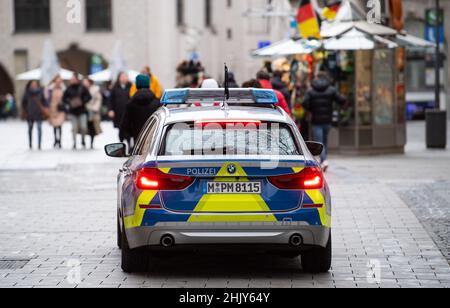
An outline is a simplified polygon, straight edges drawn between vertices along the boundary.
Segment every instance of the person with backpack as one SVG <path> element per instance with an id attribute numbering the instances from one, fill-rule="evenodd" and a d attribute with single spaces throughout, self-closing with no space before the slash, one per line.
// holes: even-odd
<path id="1" fill-rule="evenodd" d="M 329 165 L 327 158 L 328 158 L 328 136 L 332 126 L 333 120 L 334 104 L 337 103 L 339 105 L 344 106 L 347 102 L 346 98 L 341 95 L 336 88 L 332 86 L 325 72 L 320 72 L 311 84 L 311 88 L 306 92 L 303 104 L 304 108 L 311 113 L 314 140 L 323 144 L 324 146 L 324 150 L 321 156 L 321 162 L 323 170 L 326 171 Z"/>
<path id="2" fill-rule="evenodd" d="M 86 148 L 85 136 L 86 136 L 88 128 L 88 112 L 86 106 L 88 102 L 92 99 L 91 95 L 88 89 L 83 86 L 80 81 L 77 74 L 74 74 L 70 81 L 69 86 L 64 93 L 63 100 L 69 115 L 69 117 L 72 123 L 73 143 L 73 149 L 76 150 L 77 148 L 77 135 L 81 133 L 81 141 L 83 148 Z"/>

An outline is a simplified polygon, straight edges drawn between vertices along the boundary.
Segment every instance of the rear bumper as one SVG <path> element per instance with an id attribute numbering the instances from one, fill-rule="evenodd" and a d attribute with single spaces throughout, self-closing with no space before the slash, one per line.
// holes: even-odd
<path id="1" fill-rule="evenodd" d="M 312 226 L 302 223 L 212 223 L 160 223 L 152 227 L 140 227 L 126 230 L 126 234 L 131 249 L 148 247 L 153 248 L 161 247 L 161 239 L 165 236 L 171 236 L 174 240 L 174 247 L 184 246 L 233 245 L 254 245 L 269 246 L 273 245 L 282 247 L 299 249 L 312 246 L 321 247 L 326 247 L 330 234 L 330 229 L 322 226 Z M 302 244 L 296 247 L 292 247 L 290 241 L 293 235 L 300 235 L 302 240 Z"/>

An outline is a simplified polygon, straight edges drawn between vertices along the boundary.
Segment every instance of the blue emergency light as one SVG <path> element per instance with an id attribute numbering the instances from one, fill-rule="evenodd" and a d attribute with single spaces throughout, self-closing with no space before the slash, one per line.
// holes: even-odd
<path id="1" fill-rule="evenodd" d="M 161 104 L 166 105 L 197 104 L 207 103 L 224 102 L 225 100 L 225 94 L 223 89 L 174 89 L 165 91 L 161 100 Z M 227 104 L 250 104 L 273 105 L 278 103 L 278 99 L 275 92 L 272 90 L 249 88 L 251 89 L 230 89 L 230 98 L 226 100 Z"/>

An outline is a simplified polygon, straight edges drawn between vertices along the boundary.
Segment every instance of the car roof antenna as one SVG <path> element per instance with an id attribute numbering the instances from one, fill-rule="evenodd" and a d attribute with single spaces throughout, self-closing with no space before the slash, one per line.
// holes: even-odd
<path id="1" fill-rule="evenodd" d="M 224 83 L 224 100 L 222 106 L 221 105 L 222 110 L 228 110 L 228 103 L 227 103 L 230 98 L 229 79 L 229 70 L 226 63 L 224 65 L 225 80 Z"/>

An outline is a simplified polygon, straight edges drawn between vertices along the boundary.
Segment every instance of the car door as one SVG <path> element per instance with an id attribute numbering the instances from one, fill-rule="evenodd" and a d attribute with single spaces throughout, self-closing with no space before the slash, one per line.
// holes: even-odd
<path id="1" fill-rule="evenodd" d="M 155 115 L 150 118 L 141 133 L 137 141 L 130 159 L 125 163 L 120 171 L 119 180 L 119 190 L 122 194 L 119 198 L 121 204 L 123 216 L 129 216 L 134 214 L 136 200 L 136 189 L 134 181 L 134 174 L 146 160 L 148 156 L 154 139 L 160 123 L 160 118 Z"/>

